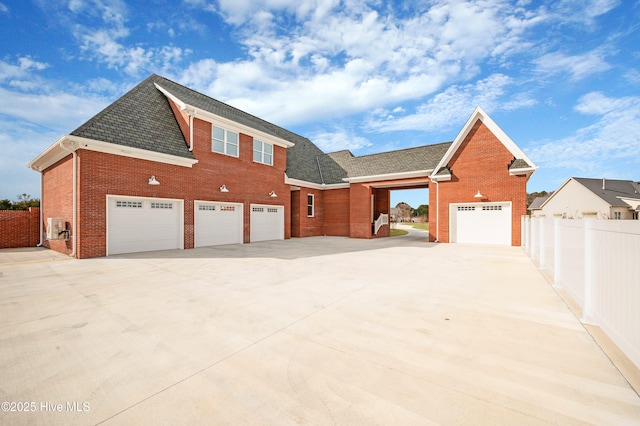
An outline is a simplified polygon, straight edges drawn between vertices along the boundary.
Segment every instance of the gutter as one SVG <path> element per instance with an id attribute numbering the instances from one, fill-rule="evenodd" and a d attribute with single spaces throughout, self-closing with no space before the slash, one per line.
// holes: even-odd
<path id="1" fill-rule="evenodd" d="M 71 257 L 75 257 L 76 253 L 77 243 L 77 199 L 77 157 L 76 150 L 68 148 L 65 145 L 66 140 L 64 139 L 60 141 L 59 146 L 64 150 L 72 154 L 73 162 L 73 181 L 72 210 L 73 214 L 72 215 L 72 239 L 72 252 L 68 255 Z M 69 143 L 73 146 L 77 145 L 73 142 Z"/>

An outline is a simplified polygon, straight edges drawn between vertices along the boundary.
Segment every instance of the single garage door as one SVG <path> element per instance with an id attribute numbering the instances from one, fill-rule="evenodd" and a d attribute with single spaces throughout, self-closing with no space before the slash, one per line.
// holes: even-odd
<path id="1" fill-rule="evenodd" d="M 195 247 L 211 246 L 229 244 L 239 244 L 243 243 L 243 205 L 240 203 L 229 203 L 217 202 L 195 201 Z"/>
<path id="2" fill-rule="evenodd" d="M 250 241 L 253 242 L 259 241 L 284 239 L 284 206 L 262 205 L 258 205 L 252 204 L 250 216 Z"/>
<path id="3" fill-rule="evenodd" d="M 450 204 L 450 242 L 455 243 L 485 244 L 500 245 L 511 245 L 512 236 L 511 231 L 512 227 L 511 202 L 499 202 L 495 203 Z"/>
<path id="4" fill-rule="evenodd" d="M 129 197 L 107 196 L 107 255 L 137 252 L 183 248 L 183 200 L 171 199 L 159 199 L 136 197 Z"/>

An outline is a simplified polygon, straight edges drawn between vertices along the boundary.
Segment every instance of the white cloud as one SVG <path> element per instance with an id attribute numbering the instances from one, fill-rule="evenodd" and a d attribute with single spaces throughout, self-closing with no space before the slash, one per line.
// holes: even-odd
<path id="1" fill-rule="evenodd" d="M 513 80 L 508 76 L 501 74 L 495 74 L 474 84 L 452 86 L 418 107 L 415 113 L 407 115 L 397 115 L 397 111 L 378 110 L 369 117 L 368 126 L 371 130 L 382 132 L 408 130 L 432 131 L 457 126 L 468 117 L 477 105 L 488 111 L 503 110 L 511 110 L 528 107 L 535 105 L 535 100 L 522 93 L 512 96 L 508 95 L 507 91 L 513 84 Z"/>
<path id="2" fill-rule="evenodd" d="M 575 134 L 557 141 L 546 142 L 530 150 L 531 156 L 539 165 L 550 168 L 564 168 L 590 175 L 611 175 L 610 166 L 611 162 L 618 161 L 618 165 L 628 162 L 634 164 L 629 169 L 627 179 L 637 179 L 637 160 L 640 156 L 640 97 L 609 98 L 598 92 L 586 94 L 581 98 L 575 108 L 579 112 L 591 115 L 595 114 L 601 116 L 594 124 L 577 130 Z M 624 174 L 624 170 L 617 170 L 616 175 Z"/>
<path id="3" fill-rule="evenodd" d="M 68 133 L 106 106 L 107 102 L 103 99 L 60 92 L 40 94 L 21 93 L 0 88 L 0 98 L 4 100 L 0 104 L 0 113 L 19 120 L 56 130 L 62 133 Z"/>
<path id="4" fill-rule="evenodd" d="M 612 67 L 603 59 L 603 54 L 600 50 L 596 50 L 580 55 L 566 55 L 558 52 L 546 54 L 532 62 L 536 65 L 536 73 L 550 76 L 565 73 L 569 74 L 570 78 L 575 81 L 581 80 L 594 74 L 600 73 L 608 70 Z"/>
<path id="5" fill-rule="evenodd" d="M 325 152 L 333 152 L 341 150 L 346 150 L 355 151 L 372 145 L 368 139 L 358 136 L 343 129 L 339 129 L 332 132 L 319 132 L 310 136 L 310 139 Z"/>
<path id="6" fill-rule="evenodd" d="M 32 71 L 39 71 L 47 68 L 48 64 L 36 61 L 27 56 L 18 58 L 17 64 L 11 64 L 0 60 L 0 82 L 8 80 L 30 78 Z"/>
<path id="7" fill-rule="evenodd" d="M 562 0 L 555 1 L 550 4 L 551 13 L 558 19 L 565 22 L 576 23 L 589 26 L 593 25 L 596 18 L 609 12 L 620 4 L 622 0 Z"/>
<path id="8" fill-rule="evenodd" d="M 9 9 L 8 8 L 4 3 L 0 3 L 0 12 L 5 13 L 9 13 Z"/>

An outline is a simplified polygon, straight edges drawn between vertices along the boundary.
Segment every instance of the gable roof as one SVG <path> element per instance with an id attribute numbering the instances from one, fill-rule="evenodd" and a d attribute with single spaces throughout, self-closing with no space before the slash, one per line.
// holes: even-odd
<path id="1" fill-rule="evenodd" d="M 603 178 L 588 178 L 570 177 L 554 192 L 544 201 L 541 207 L 543 207 L 560 192 L 569 182 L 574 181 L 578 183 L 605 202 L 611 207 L 629 207 L 633 208 L 636 200 L 640 205 L 640 182 L 636 182 L 629 180 L 615 180 Z"/>
<path id="2" fill-rule="evenodd" d="M 165 96 L 155 88 L 153 83 L 162 78 L 153 74 L 79 127 L 69 135 L 95 140 L 182 157 L 194 159 L 194 155 L 189 149 L 174 115 Z"/>
<path id="3" fill-rule="evenodd" d="M 542 206 L 550 196 L 546 195 L 547 196 L 540 196 L 535 198 L 531 203 L 528 208 L 528 210 L 539 210 L 543 207 Z"/>
<path id="4" fill-rule="evenodd" d="M 486 113 L 481 107 L 476 108 L 463 127 L 445 154 L 435 168 L 438 172 L 432 177 L 435 179 L 446 179 L 451 177 L 446 167 L 449 162 L 460 147 L 464 140 L 478 120 L 482 121 L 483 123 L 514 156 L 514 160 L 509 168 L 511 174 L 525 174 L 529 176 L 534 173 L 537 167 L 526 155 L 506 134 Z"/>
<path id="5" fill-rule="evenodd" d="M 640 198 L 640 183 L 629 180 L 618 180 L 591 178 L 572 178 L 613 207 L 628 207 L 628 204 L 623 201 L 620 197 L 631 198 L 636 199 Z"/>
<path id="6" fill-rule="evenodd" d="M 458 136 L 454 141 L 361 156 L 355 156 L 348 151 L 325 153 L 307 138 L 297 134 L 158 75 L 153 74 L 69 134 L 62 137 L 30 163 L 29 167 L 39 170 L 68 154 L 68 150 L 80 147 L 159 161 L 167 161 L 189 166 L 197 162 L 184 137 L 168 100 L 172 100 L 180 108 L 190 114 L 213 121 L 218 120 L 241 129 L 248 129 L 257 137 L 267 137 L 269 141 L 287 148 L 286 177 L 293 182 L 321 185 L 344 185 L 354 181 L 395 179 L 413 177 L 429 177 L 436 169 L 438 177 L 451 176 L 445 165 L 479 117 L 513 154 L 515 158 L 509 169 L 517 174 L 533 172 L 536 167 L 488 116 L 478 107 Z M 64 143 L 67 149 L 61 149 Z"/>

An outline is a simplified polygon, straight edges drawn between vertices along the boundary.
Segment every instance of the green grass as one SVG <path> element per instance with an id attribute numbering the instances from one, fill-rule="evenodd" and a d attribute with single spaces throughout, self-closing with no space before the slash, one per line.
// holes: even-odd
<path id="1" fill-rule="evenodd" d="M 416 229 L 424 230 L 428 230 L 429 228 L 429 224 L 427 223 L 414 223 L 410 225 Z"/>
<path id="2" fill-rule="evenodd" d="M 408 230 L 392 229 L 390 231 L 390 235 L 391 237 L 404 235 L 408 234 Z"/>

